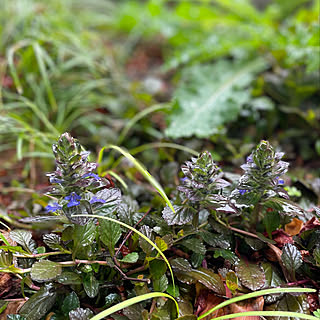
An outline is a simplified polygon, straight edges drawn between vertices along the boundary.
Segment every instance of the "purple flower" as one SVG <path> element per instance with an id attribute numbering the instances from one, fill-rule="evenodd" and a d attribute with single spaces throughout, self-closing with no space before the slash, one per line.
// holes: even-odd
<path id="1" fill-rule="evenodd" d="M 84 175 L 83 174 L 82 178 L 91 177 L 95 178 L 96 181 L 101 180 L 101 178 L 96 174 L 92 173 L 88 173 Z"/>
<path id="2" fill-rule="evenodd" d="M 90 204 L 97 203 L 105 203 L 106 201 L 102 199 L 100 199 L 94 196 L 90 201 Z"/>
<path id="3" fill-rule="evenodd" d="M 241 196 L 242 195 L 243 195 L 247 192 L 249 191 L 245 189 L 238 189 L 238 190 Z"/>
<path id="4" fill-rule="evenodd" d="M 50 212 L 56 212 L 57 210 L 61 210 L 62 208 L 63 207 L 56 202 L 55 202 L 51 205 L 47 205 L 45 208 L 45 209 L 47 213 Z"/>
<path id="5" fill-rule="evenodd" d="M 51 177 L 50 179 L 50 183 L 61 183 L 64 181 L 62 179 L 54 178 L 56 177 Z"/>
<path id="6" fill-rule="evenodd" d="M 67 196 L 63 199 L 68 200 L 69 200 L 69 204 L 68 202 L 67 207 L 70 207 L 79 205 L 80 203 L 81 196 L 78 195 L 74 192 L 73 192 L 68 196 Z"/>
<path id="7" fill-rule="evenodd" d="M 249 163 L 253 163 L 253 159 L 252 155 L 249 155 L 246 159 L 247 162 Z"/>
<path id="8" fill-rule="evenodd" d="M 278 183 L 279 185 L 283 185 L 284 184 L 284 180 L 282 179 L 278 179 Z"/>

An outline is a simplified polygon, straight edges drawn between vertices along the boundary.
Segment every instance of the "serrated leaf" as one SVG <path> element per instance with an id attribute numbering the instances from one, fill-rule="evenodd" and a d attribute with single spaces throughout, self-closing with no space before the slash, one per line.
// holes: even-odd
<path id="1" fill-rule="evenodd" d="M 193 216 L 193 209 L 175 205 L 173 206 L 175 211 L 174 213 L 171 208 L 167 206 L 163 209 L 162 214 L 163 219 L 169 224 L 167 225 L 184 225 L 192 220 Z"/>
<path id="2" fill-rule="evenodd" d="M 38 320 L 45 316 L 49 310 L 53 307 L 56 299 L 56 293 L 53 284 L 47 284 L 41 288 L 38 292 L 31 296 L 29 300 L 23 305 L 19 312 L 19 315 L 23 316 L 28 320 Z"/>
<path id="3" fill-rule="evenodd" d="M 7 318 L 5 319 L 10 320 L 26 320 L 28 319 L 23 316 L 15 314 L 10 314 L 12 315 L 7 315 Z"/>
<path id="4" fill-rule="evenodd" d="M 118 261 L 125 263 L 136 263 L 138 261 L 139 255 L 137 252 L 132 252 L 128 254 L 122 259 L 118 259 Z"/>
<path id="5" fill-rule="evenodd" d="M 221 249 L 216 249 L 214 252 L 214 258 L 218 258 L 221 257 L 229 261 L 233 264 L 234 264 L 239 261 L 239 258 L 237 257 L 235 253 L 234 254 L 231 250 Z"/>
<path id="6" fill-rule="evenodd" d="M 162 252 L 168 249 L 168 245 L 167 244 L 162 238 L 158 237 L 156 237 L 155 242 L 155 243 Z"/>
<path id="7" fill-rule="evenodd" d="M 91 219 L 87 224 L 82 226 L 83 225 L 76 224 L 74 225 L 73 236 L 74 245 L 73 250 L 73 257 L 75 257 L 76 252 L 82 247 L 88 246 L 89 245 L 93 242 L 96 237 L 96 227 L 95 223 Z"/>
<path id="8" fill-rule="evenodd" d="M 101 241 L 107 246 L 112 256 L 113 254 L 114 256 L 114 249 L 116 244 L 119 240 L 121 236 L 122 232 L 120 225 L 111 221 L 107 220 L 101 219 L 99 223 L 100 223 L 99 228 L 99 232 Z"/>
<path id="9" fill-rule="evenodd" d="M 199 233 L 199 234 L 205 242 L 209 244 L 210 246 L 217 247 L 224 249 L 229 249 L 231 245 L 230 244 L 230 240 L 227 240 L 224 235 L 225 234 L 215 234 L 205 230 L 200 232 Z"/>
<path id="10" fill-rule="evenodd" d="M 98 294 L 99 290 L 99 282 L 98 282 L 93 274 L 94 273 L 89 273 L 85 275 L 83 283 L 84 289 L 86 293 L 90 298 L 94 298 Z"/>
<path id="11" fill-rule="evenodd" d="M 76 293 L 75 292 L 71 292 L 71 293 L 67 295 L 63 302 L 61 309 L 64 314 L 64 315 L 68 315 L 70 311 L 74 310 L 80 307 L 80 301 Z"/>
<path id="12" fill-rule="evenodd" d="M 16 229 L 12 231 L 9 233 L 11 239 L 19 244 L 25 249 L 29 251 L 32 251 L 32 248 L 30 248 L 30 245 L 32 241 L 32 233 L 29 231 L 20 229 Z"/>
<path id="13" fill-rule="evenodd" d="M 171 265 L 174 271 L 177 271 L 190 272 L 192 269 L 191 265 L 189 263 L 186 259 L 180 258 L 176 258 L 171 261 Z"/>
<path id="14" fill-rule="evenodd" d="M 152 252 L 154 248 L 153 246 L 144 239 L 141 236 L 139 239 L 139 244 L 142 250 L 149 256 Z M 140 228 L 140 232 L 143 234 L 152 241 L 154 240 L 154 238 L 152 230 L 149 226 L 145 225 Z"/>
<path id="15" fill-rule="evenodd" d="M 165 273 L 167 269 L 167 266 L 165 261 L 163 260 L 153 259 L 155 260 L 150 261 L 149 265 L 150 271 L 150 273 L 153 279 L 160 279 Z"/>
<path id="16" fill-rule="evenodd" d="M 276 310 L 279 311 L 288 311 L 295 312 L 303 314 L 308 314 L 309 310 L 309 306 L 306 300 L 306 299 L 305 295 L 295 296 L 288 294 L 287 294 L 280 300 L 277 306 Z M 295 317 L 289 317 L 286 319 L 291 320 L 299 320 L 299 318 Z M 280 317 L 275 318 L 280 320 L 282 318 Z"/>
<path id="17" fill-rule="evenodd" d="M 119 189 L 115 188 L 104 188 L 96 193 L 95 196 L 96 198 L 104 200 L 105 202 L 101 208 L 99 208 L 99 210 L 107 207 L 113 207 L 115 210 L 115 207 L 119 205 L 121 201 L 121 192 Z"/>
<path id="18" fill-rule="evenodd" d="M 89 320 L 93 315 L 92 311 L 88 308 L 85 309 L 81 308 L 76 308 L 78 309 L 69 312 L 69 319 L 72 320 Z"/>
<path id="19" fill-rule="evenodd" d="M 65 271 L 61 273 L 56 279 L 57 282 L 66 285 L 77 285 L 82 284 L 82 280 L 80 276 L 77 273 L 69 271 Z"/>
<path id="20" fill-rule="evenodd" d="M 92 219 L 88 217 L 87 216 L 81 217 L 72 217 L 75 215 L 87 215 L 92 214 L 92 210 L 90 205 L 88 201 L 80 201 L 82 202 L 78 205 L 74 206 L 65 208 L 63 208 L 63 211 L 67 218 L 73 223 L 79 225 L 84 226 Z"/>
<path id="21" fill-rule="evenodd" d="M 119 294 L 113 293 L 108 294 L 105 298 L 105 307 L 107 308 L 111 306 L 111 305 L 121 301 L 121 298 Z"/>
<path id="22" fill-rule="evenodd" d="M 236 119 L 240 111 L 242 106 L 250 101 L 250 94 L 247 88 L 253 79 L 254 74 L 263 70 L 266 66 L 265 62 L 261 59 L 257 59 L 249 62 L 233 62 L 229 60 L 221 60 L 213 65 L 196 65 L 184 70 L 180 86 L 175 93 L 176 102 L 168 118 L 169 126 L 165 132 L 167 136 L 174 138 L 195 136 L 200 137 L 207 137 L 215 133 L 218 133 L 220 128 L 225 124 Z"/>
<path id="23" fill-rule="evenodd" d="M 203 240 L 201 240 L 197 238 L 187 238 L 189 239 L 184 239 L 181 241 L 179 243 L 188 249 L 199 254 L 204 255 L 205 255 L 206 251 L 206 249 L 202 241 Z"/>
<path id="24" fill-rule="evenodd" d="M 45 234 L 43 237 L 43 242 L 50 248 L 55 250 L 56 249 L 60 249 L 62 248 L 61 243 L 61 237 L 59 235 L 52 233 L 50 234 Z"/>
<path id="25" fill-rule="evenodd" d="M 293 281 L 295 281 L 295 272 L 302 264 L 302 257 L 300 252 L 297 248 L 297 247 L 289 243 L 288 243 L 284 245 L 282 252 L 281 259 L 288 273 L 289 278 Z"/>
<path id="26" fill-rule="evenodd" d="M 168 279 L 166 275 L 164 274 L 158 279 L 154 279 L 153 282 L 153 287 L 155 291 L 160 292 L 165 292 L 167 290 L 168 286 Z"/>
<path id="27" fill-rule="evenodd" d="M 259 265 L 241 260 L 237 263 L 235 270 L 238 277 L 243 285 L 252 290 L 255 291 L 263 287 L 265 283 L 265 275 L 263 269 Z"/>
<path id="28" fill-rule="evenodd" d="M 47 260 L 41 260 L 39 261 L 34 263 L 31 269 L 31 278 L 36 281 L 41 282 L 42 282 L 54 279 L 61 274 L 62 270 L 62 269 L 61 265 L 55 262 Z"/>

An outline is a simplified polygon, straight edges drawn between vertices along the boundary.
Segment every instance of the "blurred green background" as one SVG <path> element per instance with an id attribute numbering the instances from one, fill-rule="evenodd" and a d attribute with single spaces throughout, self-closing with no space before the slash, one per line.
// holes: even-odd
<path id="1" fill-rule="evenodd" d="M 106 144 L 115 144 L 131 150 L 147 167 L 159 168 L 164 161 L 183 160 L 190 156 L 171 143 L 201 151 L 206 148 L 212 152 L 216 161 L 239 165 L 253 146 L 262 139 L 267 139 L 287 153 L 288 160 L 295 165 L 318 169 L 320 150 L 320 93 L 319 82 L 320 52 L 319 1 L 289 0 L 260 1 L 238 0 L 167 1 L 161 0 L 137 1 L 79 0 L 0 0 L 0 139 L 1 165 L 6 171 L 19 166 L 24 177 L 35 181 L 38 171 L 51 169 L 53 165 L 51 145 L 61 133 L 68 131 L 94 152 Z"/>

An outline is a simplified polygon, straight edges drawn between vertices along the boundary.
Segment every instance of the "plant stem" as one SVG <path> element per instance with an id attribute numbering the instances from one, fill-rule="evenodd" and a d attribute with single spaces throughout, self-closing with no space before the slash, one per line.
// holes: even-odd
<path id="1" fill-rule="evenodd" d="M 18 255 L 14 254 L 15 257 L 22 258 L 36 258 L 40 257 L 56 255 L 63 254 L 71 254 L 71 252 L 67 250 L 66 251 L 50 252 L 46 253 L 34 254 L 28 254 Z"/>

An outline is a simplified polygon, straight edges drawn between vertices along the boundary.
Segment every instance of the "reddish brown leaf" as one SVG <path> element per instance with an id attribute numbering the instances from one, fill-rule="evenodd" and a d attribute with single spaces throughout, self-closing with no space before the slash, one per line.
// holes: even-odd
<path id="1" fill-rule="evenodd" d="M 196 305 L 195 304 L 196 310 L 195 315 L 199 316 L 205 313 L 217 305 L 223 302 L 224 300 L 208 290 L 201 290 L 199 295 L 198 296 L 197 300 Z M 225 315 L 229 314 L 228 312 L 228 308 L 226 307 L 221 309 L 220 309 L 212 313 L 203 319 L 204 320 L 209 320 L 216 317 Z"/>
<path id="2" fill-rule="evenodd" d="M 259 297 L 255 299 L 252 299 L 237 303 L 234 303 L 230 305 L 230 314 L 233 313 L 237 313 L 251 311 L 262 311 L 263 309 L 264 303 L 264 299 L 263 297 Z M 260 320 L 260 316 L 253 316 L 247 317 L 246 316 L 237 318 L 239 320 Z"/>
<path id="3" fill-rule="evenodd" d="M 272 234 L 273 240 L 276 241 L 278 247 L 282 248 L 286 243 L 294 244 L 292 243 L 294 242 L 292 238 L 289 234 L 288 234 L 282 229 L 278 229 L 280 230 L 273 231 Z"/>
<path id="4" fill-rule="evenodd" d="M 308 230 L 316 228 L 319 228 L 320 227 L 320 223 L 319 219 L 315 218 L 317 217 L 312 217 L 311 219 L 306 222 L 300 231 L 300 233 L 301 233 Z"/>

